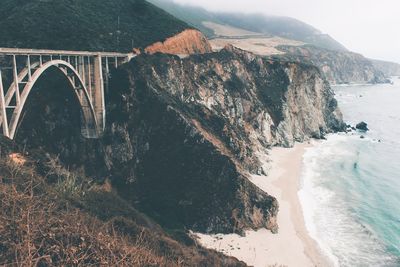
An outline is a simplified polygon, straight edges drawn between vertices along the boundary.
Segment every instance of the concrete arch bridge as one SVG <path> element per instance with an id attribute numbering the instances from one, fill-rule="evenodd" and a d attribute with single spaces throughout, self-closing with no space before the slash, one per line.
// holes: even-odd
<path id="1" fill-rule="evenodd" d="M 87 138 L 96 138 L 100 137 L 104 130 L 105 124 L 105 105 L 104 92 L 108 85 L 110 74 L 110 68 L 115 68 L 131 59 L 134 54 L 129 54 L 106 52 L 67 51 L 49 50 L 22 49 L 8 48 L 0 48 L 0 130 L 4 135 L 14 140 L 20 121 L 22 111 L 32 89 L 40 77 L 50 68 L 54 68 L 60 71 L 67 79 L 73 92 L 80 104 L 81 110 L 81 131 L 83 136 Z"/>

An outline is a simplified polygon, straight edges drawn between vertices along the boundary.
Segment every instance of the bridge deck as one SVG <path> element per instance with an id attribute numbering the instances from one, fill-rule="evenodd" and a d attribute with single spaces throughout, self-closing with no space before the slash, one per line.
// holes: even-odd
<path id="1" fill-rule="evenodd" d="M 34 49 L 30 49 L 10 48 L 0 48 L 0 54 L 11 55 L 52 55 L 75 56 L 99 56 L 99 55 L 103 57 L 133 57 L 134 55 L 133 53 L 129 53 L 107 52 L 102 52 L 82 51 L 78 51 L 58 50 L 54 50 Z"/>

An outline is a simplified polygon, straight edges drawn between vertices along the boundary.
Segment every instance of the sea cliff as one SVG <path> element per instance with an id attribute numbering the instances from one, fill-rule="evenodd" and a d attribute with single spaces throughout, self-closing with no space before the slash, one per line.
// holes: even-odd
<path id="1" fill-rule="evenodd" d="M 344 51 L 337 51 L 324 49 L 308 45 L 303 46 L 279 46 L 279 49 L 287 53 L 281 57 L 299 62 L 308 62 L 320 68 L 328 81 L 332 84 L 364 84 L 369 83 L 373 84 L 380 83 L 388 83 L 389 81 L 383 71 L 374 65 L 372 61 L 357 53 Z"/>
<path id="2" fill-rule="evenodd" d="M 318 68 L 311 65 L 270 60 L 229 46 L 219 52 L 192 56 L 182 59 L 176 56 L 162 54 L 140 55 L 114 72 L 107 96 L 107 124 L 105 136 L 100 140 L 85 140 L 79 136 L 79 115 L 72 107 L 74 101 L 68 98 L 68 88 L 53 97 L 48 89 L 44 97 L 38 90 L 36 105 L 32 104 L 27 111 L 19 131 L 18 141 L 30 147 L 38 147 L 59 155 L 61 160 L 74 169 L 82 169 L 86 174 L 101 180 L 107 177 L 123 197 L 165 226 L 192 229 L 199 232 L 216 233 L 241 232 L 246 229 L 257 229 L 265 227 L 275 232 L 278 228 L 276 217 L 279 205 L 274 197 L 256 187 L 248 179 L 249 173 L 263 174 L 268 172 L 258 160 L 257 153 L 268 153 L 268 148 L 278 145 L 288 147 L 311 138 L 323 138 L 326 133 L 343 130 L 344 124 L 333 93 Z M 53 102 L 39 100 L 53 98 Z M 56 105 L 60 101 L 67 102 L 62 105 Z"/>
<path id="3" fill-rule="evenodd" d="M 291 146 L 297 141 L 301 142 L 312 137 L 321 138 L 327 133 L 344 129 L 341 115 L 329 85 L 316 67 L 303 64 L 272 61 L 229 46 L 217 53 L 192 56 L 184 59 L 161 54 L 139 56 L 118 70 L 113 88 L 108 96 L 111 100 L 108 109 L 109 131 L 105 137 L 105 159 L 111 175 L 121 184 L 126 184 L 120 193 L 134 200 L 144 210 L 163 221 L 201 232 L 240 232 L 246 229 L 258 229 L 264 227 L 277 232 L 276 215 L 279 207 L 274 197 L 260 190 L 248 180 L 248 173 L 265 173 L 256 155 L 259 151 L 265 152 L 274 145 Z"/>
<path id="4" fill-rule="evenodd" d="M 200 247 L 188 234 L 189 230 L 205 233 L 243 233 L 247 230 L 266 228 L 269 234 L 279 232 L 279 204 L 272 191 L 259 189 L 250 179 L 254 174 L 265 175 L 269 173 L 268 160 L 269 148 L 276 146 L 292 147 L 294 143 L 314 138 L 323 138 L 326 133 L 343 130 L 344 124 L 332 91 L 318 68 L 307 64 L 264 58 L 229 46 L 219 52 L 212 53 L 206 39 L 196 30 L 143 0 L 31 1 L 5 0 L 0 9 L 1 46 L 49 49 L 131 52 L 134 46 L 145 52 L 116 69 L 112 69 L 106 89 L 106 127 L 104 136 L 98 139 L 86 139 L 81 136 L 81 106 L 64 74 L 52 67 L 41 76 L 30 93 L 22 114 L 15 142 L 0 137 L 0 193 L 3 213 L 0 220 L 0 264 L 49 265 L 206 266 L 245 266 L 243 262 Z M 170 54 L 193 54 L 184 58 Z M 266 156 L 267 162 L 261 162 L 259 154 Z"/>

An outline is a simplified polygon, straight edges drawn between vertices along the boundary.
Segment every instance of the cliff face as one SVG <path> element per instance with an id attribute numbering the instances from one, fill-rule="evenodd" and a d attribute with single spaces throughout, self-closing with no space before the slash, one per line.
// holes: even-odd
<path id="1" fill-rule="evenodd" d="M 179 55 L 202 54 L 212 52 L 212 48 L 207 39 L 202 33 L 196 30 L 188 29 L 174 36 L 167 39 L 163 42 L 158 42 L 147 47 L 145 50 L 146 53 L 153 54 L 159 52 L 169 54 Z"/>
<path id="2" fill-rule="evenodd" d="M 275 198 L 260 190 L 247 179 L 249 173 L 264 173 L 257 157 L 258 153 L 267 153 L 267 148 L 276 145 L 290 146 L 296 141 L 302 141 L 312 137 L 320 138 L 327 132 L 342 130 L 344 126 L 331 89 L 317 68 L 310 65 L 269 60 L 228 46 L 220 52 L 201 55 L 193 55 L 184 59 L 174 56 L 161 54 L 149 55 L 144 54 L 135 58 L 112 75 L 112 84 L 107 96 L 107 130 L 102 140 L 85 140 L 79 136 L 79 110 L 67 94 L 73 95 L 67 88 L 54 95 L 46 86 L 31 95 L 38 98 L 28 105 L 16 139 L 30 147 L 41 147 L 57 155 L 73 169 L 102 180 L 109 178 L 119 193 L 133 205 L 169 229 L 190 229 L 201 232 L 216 233 L 242 232 L 246 228 L 258 229 L 264 227 L 277 232 L 276 216 L 278 212 L 278 204 Z M 72 110 L 67 117 L 66 107 Z M 77 129 L 67 132 L 63 129 Z"/>
<path id="3" fill-rule="evenodd" d="M 383 61 L 379 60 L 372 60 L 374 66 L 381 71 L 388 77 L 393 76 L 400 76 L 400 64 L 392 62 Z"/>
<path id="4" fill-rule="evenodd" d="M 361 83 L 384 83 L 388 82 L 383 72 L 374 66 L 371 60 L 368 59 L 359 54 L 351 52 L 337 51 L 328 50 L 310 46 L 303 46 L 299 47 L 291 46 L 280 46 L 279 49 L 288 53 L 282 57 L 299 62 L 308 62 L 320 68 L 328 81 L 332 84 Z"/>
<path id="5" fill-rule="evenodd" d="M 307 65 L 271 61 L 240 50 L 229 47 L 220 52 L 200 56 L 196 55 L 185 59 L 159 54 L 151 56 L 145 55 L 139 56 L 120 69 L 113 81 L 118 81 L 109 95 L 108 119 L 110 123 L 110 131 L 105 137 L 106 162 L 124 196 L 130 198 L 144 210 L 165 223 L 179 225 L 201 232 L 239 232 L 247 228 L 257 229 L 263 227 L 277 231 L 276 216 L 279 208 L 275 198 L 260 190 L 247 180 L 248 171 L 262 173 L 256 154 L 273 145 L 291 146 L 294 141 L 301 141 L 313 137 L 322 137 L 324 133 L 343 129 L 343 122 L 329 86 L 321 76 L 317 68 Z"/>

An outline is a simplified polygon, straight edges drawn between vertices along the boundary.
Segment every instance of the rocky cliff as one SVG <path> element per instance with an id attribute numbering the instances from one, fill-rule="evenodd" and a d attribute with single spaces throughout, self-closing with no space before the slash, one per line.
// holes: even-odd
<path id="1" fill-rule="evenodd" d="M 344 125 L 331 89 L 317 68 L 309 65 L 268 60 L 228 46 L 219 53 L 195 55 L 185 59 L 160 54 L 139 56 L 120 69 L 109 97 L 110 101 L 108 117 L 110 127 L 105 139 L 106 162 L 110 172 L 122 189 L 121 194 L 133 201 L 153 217 L 172 227 L 179 225 L 201 232 L 240 232 L 244 229 L 265 227 L 277 231 L 276 218 L 278 204 L 274 197 L 260 190 L 247 179 L 249 170 L 254 173 L 263 173 L 257 158 L 257 152 L 264 152 L 273 145 L 291 146 L 296 141 L 302 141 L 311 137 L 320 138 L 326 133 L 343 129 Z"/>
<path id="2" fill-rule="evenodd" d="M 145 53 L 153 54 L 159 52 L 169 54 L 179 55 L 202 54 L 212 52 L 211 46 L 206 37 L 200 32 L 192 29 L 188 29 L 174 36 L 167 39 L 163 42 L 158 42 L 151 45 L 145 48 Z"/>
<path id="3" fill-rule="evenodd" d="M 279 49 L 287 53 L 283 57 L 289 60 L 300 62 L 309 62 L 320 68 L 329 82 L 333 84 L 362 83 L 386 83 L 388 81 L 383 72 L 379 69 L 375 67 L 372 61 L 357 53 L 342 51 L 336 51 L 319 48 L 308 45 L 303 46 L 279 46 Z"/>
<path id="4" fill-rule="evenodd" d="M 83 139 L 80 133 L 80 108 L 69 85 L 57 70 L 49 70 L 36 84 L 24 109 L 16 140 L 25 149 L 15 148 L 0 137 L 0 191 L 4 213 L 0 220 L 0 264 L 19 262 L 23 265 L 81 264 L 86 265 L 176 266 L 243 266 L 243 263 L 197 246 L 186 234 L 188 229 L 208 233 L 242 233 L 246 229 L 267 228 L 274 232 L 279 231 L 276 220 L 279 205 L 274 197 L 256 187 L 248 178 L 250 173 L 265 174 L 258 159 L 259 153 L 266 154 L 273 145 L 292 146 L 294 142 L 323 137 L 326 133 L 345 129 L 340 112 L 329 85 L 315 66 L 264 58 L 228 46 L 220 52 L 194 55 L 185 58 L 157 53 L 184 54 L 211 52 L 208 43 L 198 31 L 186 30 L 189 26 L 142 0 L 30 1 L 5 0 L 0 7 L 0 35 L 4 37 L 0 42 L 5 46 L 63 49 L 129 51 L 135 46 L 143 48 L 159 40 L 166 40 L 150 47 L 141 55 L 112 72 L 110 89 L 106 92 L 107 122 L 104 138 L 96 140 Z M 76 262 L 82 251 L 88 252 L 83 260 Z M 166 39 L 180 32 L 175 38 Z"/>
<path id="5" fill-rule="evenodd" d="M 275 145 L 291 146 L 294 142 L 323 137 L 325 133 L 342 130 L 344 126 L 333 93 L 317 68 L 311 65 L 278 61 L 264 58 L 228 46 L 220 52 L 201 55 L 193 55 L 184 59 L 174 56 L 157 53 L 153 55 L 142 54 L 113 73 L 111 87 L 107 95 L 107 130 L 102 140 L 84 140 L 79 135 L 79 113 L 68 87 L 54 95 L 44 87 L 31 94 L 38 99 L 28 105 L 16 139 L 28 147 L 40 147 L 55 154 L 72 169 L 80 171 L 99 180 L 109 179 L 122 197 L 168 229 L 190 229 L 201 232 L 241 233 L 245 229 L 258 229 L 264 227 L 277 232 L 276 216 L 278 212 L 278 204 L 275 198 L 260 190 L 247 179 L 250 172 L 260 174 L 267 171 L 262 169 L 257 157 L 258 153 L 268 153 L 268 148 Z"/>
<path id="6" fill-rule="evenodd" d="M 375 67 L 376 68 L 383 72 L 387 77 L 394 76 L 400 76 L 400 64 L 392 62 L 390 62 L 379 60 L 372 60 L 372 62 Z"/>

